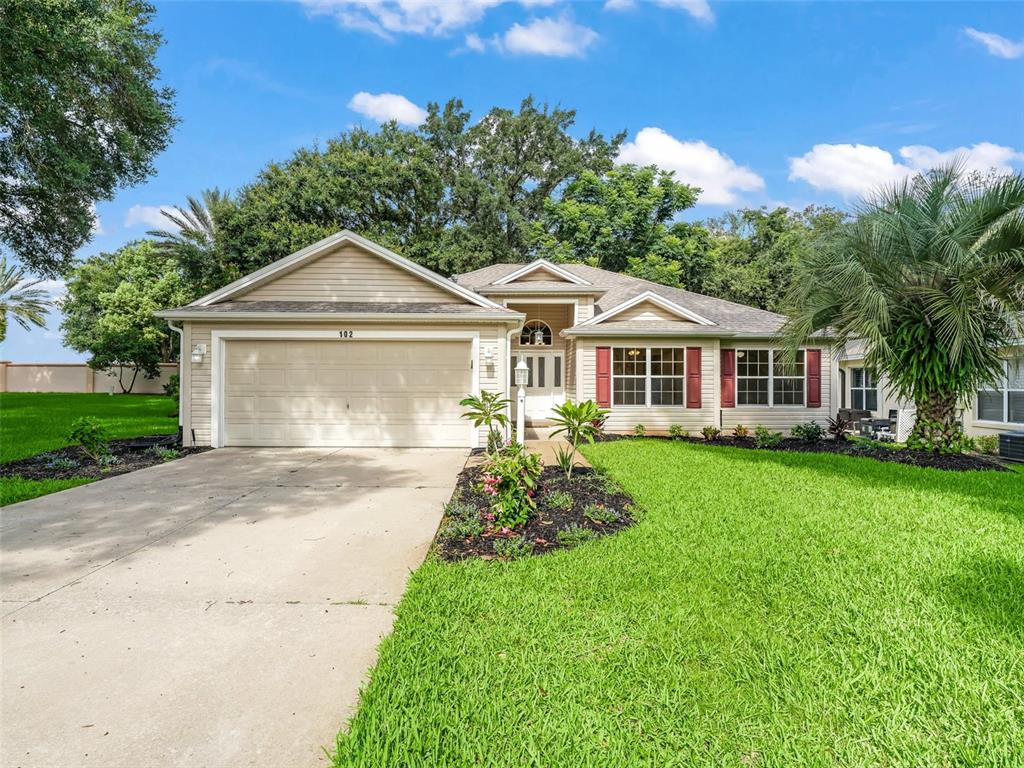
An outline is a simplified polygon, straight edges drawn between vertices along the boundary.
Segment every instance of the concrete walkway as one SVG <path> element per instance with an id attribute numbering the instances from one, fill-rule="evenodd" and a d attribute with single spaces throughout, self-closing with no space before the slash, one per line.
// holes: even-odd
<path id="1" fill-rule="evenodd" d="M 12 506 L 0 512 L 0 586 L 2 593 L 0 764 L 7 768 L 53 765 L 146 768 L 150 766 L 302 768 L 328 764 L 323 752 L 351 713 L 380 638 L 389 631 L 409 573 L 421 563 L 465 459 L 465 451 L 361 449 L 221 449 Z"/>

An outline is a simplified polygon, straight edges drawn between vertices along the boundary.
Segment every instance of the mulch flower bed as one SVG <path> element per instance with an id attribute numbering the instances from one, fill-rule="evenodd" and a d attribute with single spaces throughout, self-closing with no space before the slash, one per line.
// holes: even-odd
<path id="1" fill-rule="evenodd" d="M 102 478 L 123 474 L 155 465 L 183 456 L 210 450 L 206 447 L 184 448 L 177 445 L 174 437 L 156 436 L 110 441 L 109 448 L 113 461 L 105 466 L 98 465 L 77 446 L 63 448 L 0 465 L 0 477 L 18 477 L 33 480 L 84 478 Z M 177 457 L 166 454 L 161 456 L 155 448 L 172 449 L 178 453 Z"/>
<path id="2" fill-rule="evenodd" d="M 721 436 L 713 441 L 706 441 L 698 437 L 687 437 L 673 438 L 665 436 L 654 436 L 638 438 L 627 435 L 606 434 L 599 437 L 598 441 L 645 439 L 673 440 L 708 445 L 721 445 L 755 450 L 812 453 L 828 453 L 870 458 L 880 461 L 952 471 L 1009 471 L 1006 467 L 994 460 L 973 454 L 944 454 L 893 447 L 884 443 L 856 441 L 837 442 L 831 439 L 810 443 L 798 438 L 785 438 L 775 447 L 758 449 L 753 438 L 737 438 L 729 436 Z"/>
<path id="3" fill-rule="evenodd" d="M 581 535 L 597 537 L 612 534 L 630 526 L 635 522 L 631 514 L 633 499 L 613 485 L 609 479 L 590 468 L 576 467 L 570 481 L 559 468 L 546 467 L 538 480 L 535 497 L 537 505 L 525 525 L 510 531 L 497 528 L 487 520 L 494 499 L 481 491 L 483 468 L 477 465 L 462 470 L 451 501 L 470 505 L 476 509 L 484 529 L 480 534 L 466 537 L 445 535 L 445 530 L 450 520 L 446 515 L 435 543 L 436 553 L 445 560 L 459 560 L 469 558 L 496 559 L 495 543 L 505 539 L 521 539 L 526 545 L 524 554 L 540 555 L 557 549 L 571 548 L 572 544 L 559 543 L 558 532 L 568 528 L 593 532 Z M 592 504 L 609 512 L 617 519 L 598 522 L 583 514 Z M 568 509 L 551 505 L 550 500 L 560 492 L 572 497 L 572 505 Z"/>

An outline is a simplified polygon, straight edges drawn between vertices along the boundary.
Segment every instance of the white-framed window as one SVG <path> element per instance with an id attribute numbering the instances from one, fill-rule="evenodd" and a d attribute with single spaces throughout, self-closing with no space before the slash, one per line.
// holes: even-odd
<path id="1" fill-rule="evenodd" d="M 806 403 L 805 350 L 798 350 L 794 362 L 786 365 L 782 351 L 767 349 L 736 349 L 736 406 L 802 406 Z"/>
<path id="2" fill-rule="evenodd" d="M 757 405 L 770 405 L 770 349 L 737 349 L 736 354 L 736 406 Z"/>
<path id="3" fill-rule="evenodd" d="M 612 347 L 612 406 L 685 406 L 685 347 Z"/>
<path id="4" fill-rule="evenodd" d="M 999 387 L 995 389 L 982 389 L 977 392 L 977 419 L 983 421 L 1024 424 L 1024 355 L 1003 361 L 1004 375 Z"/>
<path id="5" fill-rule="evenodd" d="M 527 321 L 524 325 L 520 335 L 520 346 L 552 346 L 552 332 L 550 326 L 545 322 L 538 319 Z"/>
<path id="6" fill-rule="evenodd" d="M 865 368 L 852 368 L 850 389 L 851 395 L 851 405 L 853 409 L 859 410 L 878 411 L 878 387 L 874 376 L 871 371 Z"/>

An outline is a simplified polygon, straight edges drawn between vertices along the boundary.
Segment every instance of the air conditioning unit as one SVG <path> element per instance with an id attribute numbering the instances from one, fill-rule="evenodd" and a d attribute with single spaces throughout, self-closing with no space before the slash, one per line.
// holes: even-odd
<path id="1" fill-rule="evenodd" d="M 1001 458 L 1007 459 L 1013 461 L 1024 462 L 1024 431 L 1015 431 L 1017 432 L 1002 433 L 999 437 L 999 454 Z"/>

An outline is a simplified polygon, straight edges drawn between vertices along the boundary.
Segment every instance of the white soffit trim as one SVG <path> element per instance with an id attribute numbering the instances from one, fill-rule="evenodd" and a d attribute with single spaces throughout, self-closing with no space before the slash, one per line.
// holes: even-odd
<path id="1" fill-rule="evenodd" d="M 651 291 L 645 291 L 637 296 L 583 322 L 579 327 L 584 327 L 596 325 L 607 320 L 632 307 L 645 302 L 649 302 L 678 316 L 704 326 L 715 326 L 715 323 Z"/>
<path id="2" fill-rule="evenodd" d="M 493 285 L 503 285 L 514 281 L 522 277 L 535 271 L 542 270 L 548 271 L 576 285 L 591 285 L 589 282 L 573 274 L 561 267 L 545 259 L 538 259 L 516 270 L 510 274 L 498 280 L 494 281 Z"/>
<path id="3" fill-rule="evenodd" d="M 305 262 L 323 255 L 329 249 L 346 242 L 359 246 L 390 263 L 479 306 L 497 309 L 500 305 L 466 288 L 349 230 L 342 230 L 231 283 L 193 302 L 189 306 L 206 306 L 229 298 L 265 283 L 276 274 L 292 270 Z"/>

